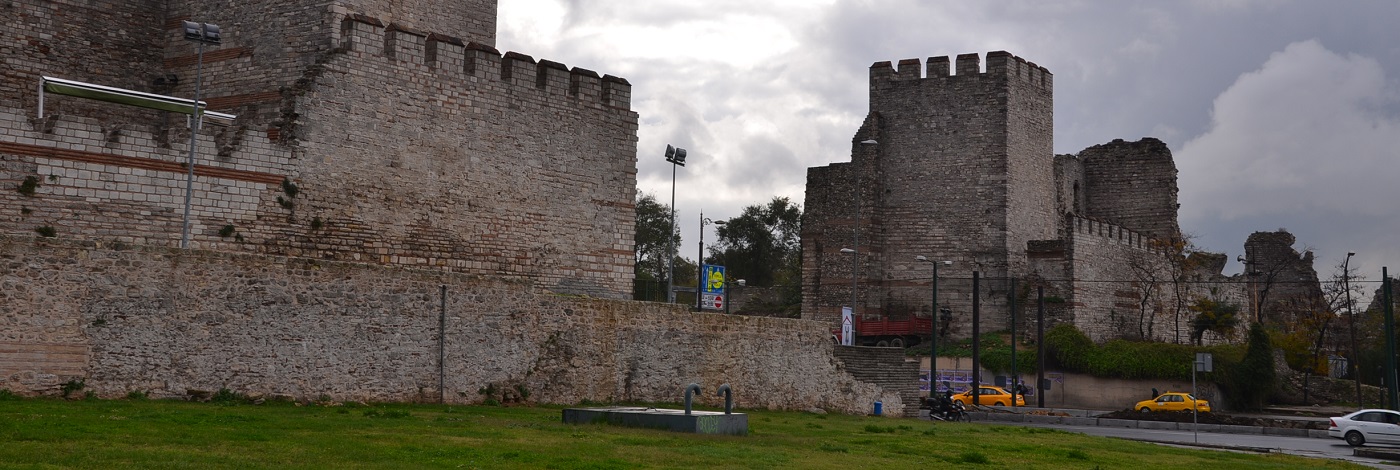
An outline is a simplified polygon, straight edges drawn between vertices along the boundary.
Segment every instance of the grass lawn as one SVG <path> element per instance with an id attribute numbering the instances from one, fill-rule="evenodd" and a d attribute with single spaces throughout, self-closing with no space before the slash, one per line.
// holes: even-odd
<path id="1" fill-rule="evenodd" d="M 1043 429 L 973 423 L 934 423 L 916 420 L 751 410 L 748 436 L 712 436 L 606 426 L 562 424 L 562 407 L 510 407 L 389 404 L 321 406 L 274 402 L 258 405 L 239 403 L 192 403 L 183 401 L 16 399 L 0 399 L 0 468 L 544 468 L 567 469 L 706 468 L 896 469 L 939 468 L 1095 469 L 1364 468 L 1343 462 L 1288 456 L 1185 449 Z"/>

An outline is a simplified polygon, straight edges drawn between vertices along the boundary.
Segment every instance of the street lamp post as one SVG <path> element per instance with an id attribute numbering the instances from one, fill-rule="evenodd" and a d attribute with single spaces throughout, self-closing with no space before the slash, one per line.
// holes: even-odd
<path id="1" fill-rule="evenodd" d="M 929 396 L 932 397 L 934 393 L 935 385 L 937 350 L 936 346 L 938 333 L 938 268 L 939 264 L 951 265 L 952 261 L 933 261 L 922 255 L 918 255 L 915 260 L 931 263 L 932 267 L 931 309 L 930 313 L 931 327 L 930 350 L 930 385 Z"/>
<path id="2" fill-rule="evenodd" d="M 190 127 L 191 131 L 187 162 L 187 182 L 184 200 L 184 206 L 180 247 L 187 250 L 189 243 L 190 214 L 192 198 L 197 135 L 201 125 L 204 111 L 200 102 L 200 98 L 202 75 L 202 57 L 205 44 L 217 45 L 221 44 L 221 35 L 220 28 L 213 24 L 183 21 L 185 39 L 198 43 L 195 89 L 193 100 L 194 104 Z"/>
<path id="3" fill-rule="evenodd" d="M 667 234 L 668 244 L 668 282 L 667 299 L 668 303 L 675 303 L 674 281 L 674 259 L 676 255 L 674 238 L 675 228 L 675 209 L 674 205 L 675 197 L 675 188 L 676 166 L 685 166 L 686 149 L 676 148 L 668 144 L 665 153 L 666 161 L 673 164 L 673 182 L 671 202 L 670 229 Z"/>
<path id="4" fill-rule="evenodd" d="M 1359 360 L 1356 336 L 1354 307 L 1352 306 L 1349 285 L 1349 259 L 1356 254 L 1349 251 L 1344 259 L 1343 268 L 1343 276 L 1344 292 L 1349 322 L 1351 354 L 1352 358 L 1349 358 L 1349 367 L 1355 380 L 1355 386 L 1357 398 L 1357 406 L 1362 408 L 1362 395 L 1361 384 L 1359 374 Z"/>
<path id="5" fill-rule="evenodd" d="M 854 181 L 852 187 L 854 198 L 853 239 L 851 248 L 843 248 L 840 252 L 852 254 L 852 261 L 853 265 L 852 274 L 853 288 L 851 305 L 852 315 L 856 315 L 856 292 L 858 288 L 858 261 L 856 254 L 859 247 L 859 233 L 861 197 L 861 184 L 860 171 L 853 154 L 852 163 L 852 169 Z M 858 142 L 863 146 L 871 146 L 878 145 L 877 141 L 872 138 Z"/>
<path id="6" fill-rule="evenodd" d="M 851 295 L 851 309 L 853 317 L 856 313 L 856 303 L 858 287 L 858 278 L 856 277 L 856 273 L 858 266 L 857 250 L 850 248 L 841 248 L 840 253 L 850 254 L 852 259 L 852 277 L 853 287 Z"/>
<path id="7" fill-rule="evenodd" d="M 696 310 L 698 311 L 702 310 L 701 299 L 701 289 L 706 281 L 703 277 L 704 257 L 703 253 L 704 249 L 703 237 L 705 226 L 711 224 L 719 226 L 727 225 L 726 220 L 715 221 L 704 217 L 701 211 L 700 218 L 699 251 L 697 259 Z M 727 300 L 725 300 L 726 304 L 727 307 Z"/>

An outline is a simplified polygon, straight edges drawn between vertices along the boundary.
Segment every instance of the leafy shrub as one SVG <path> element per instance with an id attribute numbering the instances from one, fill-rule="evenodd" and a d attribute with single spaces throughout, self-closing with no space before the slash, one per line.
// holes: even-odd
<path id="1" fill-rule="evenodd" d="M 81 390 L 85 387 L 85 379 L 72 379 L 61 386 L 62 398 L 69 398 L 72 393 Z"/>
<path id="2" fill-rule="evenodd" d="M 1090 371 L 1091 356 L 1096 352 L 1096 346 L 1090 338 L 1071 324 L 1062 323 L 1053 327 L 1045 336 L 1047 351 L 1062 366 L 1067 369 L 1077 371 Z"/>
<path id="3" fill-rule="evenodd" d="M 134 400 L 141 401 L 146 400 L 149 398 L 147 393 L 143 391 L 137 390 L 129 391 L 126 397 L 129 400 Z"/>
<path id="4" fill-rule="evenodd" d="M 1243 351 L 1237 346 L 1221 346 L 1203 347 L 1165 343 L 1113 340 L 1101 345 L 1095 345 L 1086 335 L 1070 324 L 1059 324 L 1045 335 L 1049 355 L 1065 370 L 1108 378 L 1190 380 L 1196 352 L 1212 352 L 1217 364 L 1228 363 L 1239 360 Z"/>
<path id="5" fill-rule="evenodd" d="M 228 224 L 221 228 L 218 233 L 221 238 L 226 238 L 235 234 L 236 228 L 232 224 Z"/>
<path id="6" fill-rule="evenodd" d="M 51 238 L 56 237 L 56 229 L 51 226 L 46 225 L 44 226 L 36 227 L 34 231 L 42 237 Z"/>
<path id="7" fill-rule="evenodd" d="M 21 399 L 18 395 L 7 389 L 0 389 L 0 401 L 15 400 Z"/>
<path id="8" fill-rule="evenodd" d="M 1231 408 L 1241 410 L 1256 410 L 1261 408 L 1269 394 L 1274 389 L 1277 378 L 1275 373 L 1272 350 L 1268 333 L 1261 324 L 1256 323 L 1250 328 L 1247 348 L 1242 358 L 1236 362 L 1223 363 L 1216 361 L 1217 367 L 1216 380 L 1225 393 L 1227 401 Z"/>

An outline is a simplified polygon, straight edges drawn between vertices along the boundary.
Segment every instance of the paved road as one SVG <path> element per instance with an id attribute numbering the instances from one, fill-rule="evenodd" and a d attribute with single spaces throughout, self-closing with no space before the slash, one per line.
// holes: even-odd
<path id="1" fill-rule="evenodd" d="M 1379 468 L 1395 468 L 1393 461 L 1353 456 L 1352 448 L 1339 439 L 1327 438 L 1312 438 L 1249 434 L 1193 433 L 1189 431 L 1177 431 L 1121 428 L 1097 426 L 1081 426 L 1025 423 L 988 423 L 1042 427 L 1093 435 L 1163 443 L 1180 443 L 1184 445 L 1201 445 L 1219 448 L 1266 449 L 1270 451 L 1310 457 L 1343 460 Z"/>

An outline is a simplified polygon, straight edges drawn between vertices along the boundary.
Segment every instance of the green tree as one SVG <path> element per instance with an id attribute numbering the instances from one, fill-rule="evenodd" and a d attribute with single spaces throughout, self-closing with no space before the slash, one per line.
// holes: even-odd
<path id="1" fill-rule="evenodd" d="M 642 281 L 666 283 L 668 273 L 667 256 L 672 247 L 678 247 L 681 239 L 679 231 L 672 225 L 670 206 L 662 205 L 651 194 L 639 193 L 635 205 L 636 216 L 635 225 L 635 274 L 637 280 Z M 666 235 L 668 231 L 672 234 L 669 243 Z"/>
<path id="2" fill-rule="evenodd" d="M 728 277 L 732 279 L 745 279 L 748 285 L 759 286 L 800 286 L 801 269 L 800 236 L 801 208 L 785 197 L 774 197 L 767 205 L 752 205 L 745 208 L 740 216 L 730 219 L 717 229 L 719 241 L 711 247 L 707 262 L 726 265 Z"/>
<path id="3" fill-rule="evenodd" d="M 727 275 L 732 280 L 744 279 L 749 286 L 780 287 L 777 301 L 749 302 L 742 313 L 776 315 L 795 317 L 800 314 L 801 294 L 800 207 L 784 197 L 775 197 L 765 205 L 754 205 L 746 207 L 740 216 L 730 219 L 716 229 L 720 240 L 708 250 L 707 263 L 726 265 Z"/>
<path id="4" fill-rule="evenodd" d="M 1250 329 L 1246 352 L 1240 362 L 1228 368 L 1220 384 L 1225 389 L 1227 398 L 1232 408 L 1244 411 L 1261 409 L 1276 384 L 1276 375 L 1271 343 L 1268 333 L 1261 323 L 1254 323 Z"/>
<path id="5" fill-rule="evenodd" d="M 1191 324 L 1191 340 L 1199 346 L 1202 341 L 1204 333 L 1208 331 L 1226 338 L 1233 338 L 1235 334 L 1235 329 L 1239 323 L 1238 306 L 1233 304 L 1225 304 L 1207 297 L 1199 297 L 1187 308 L 1196 314 Z"/>

